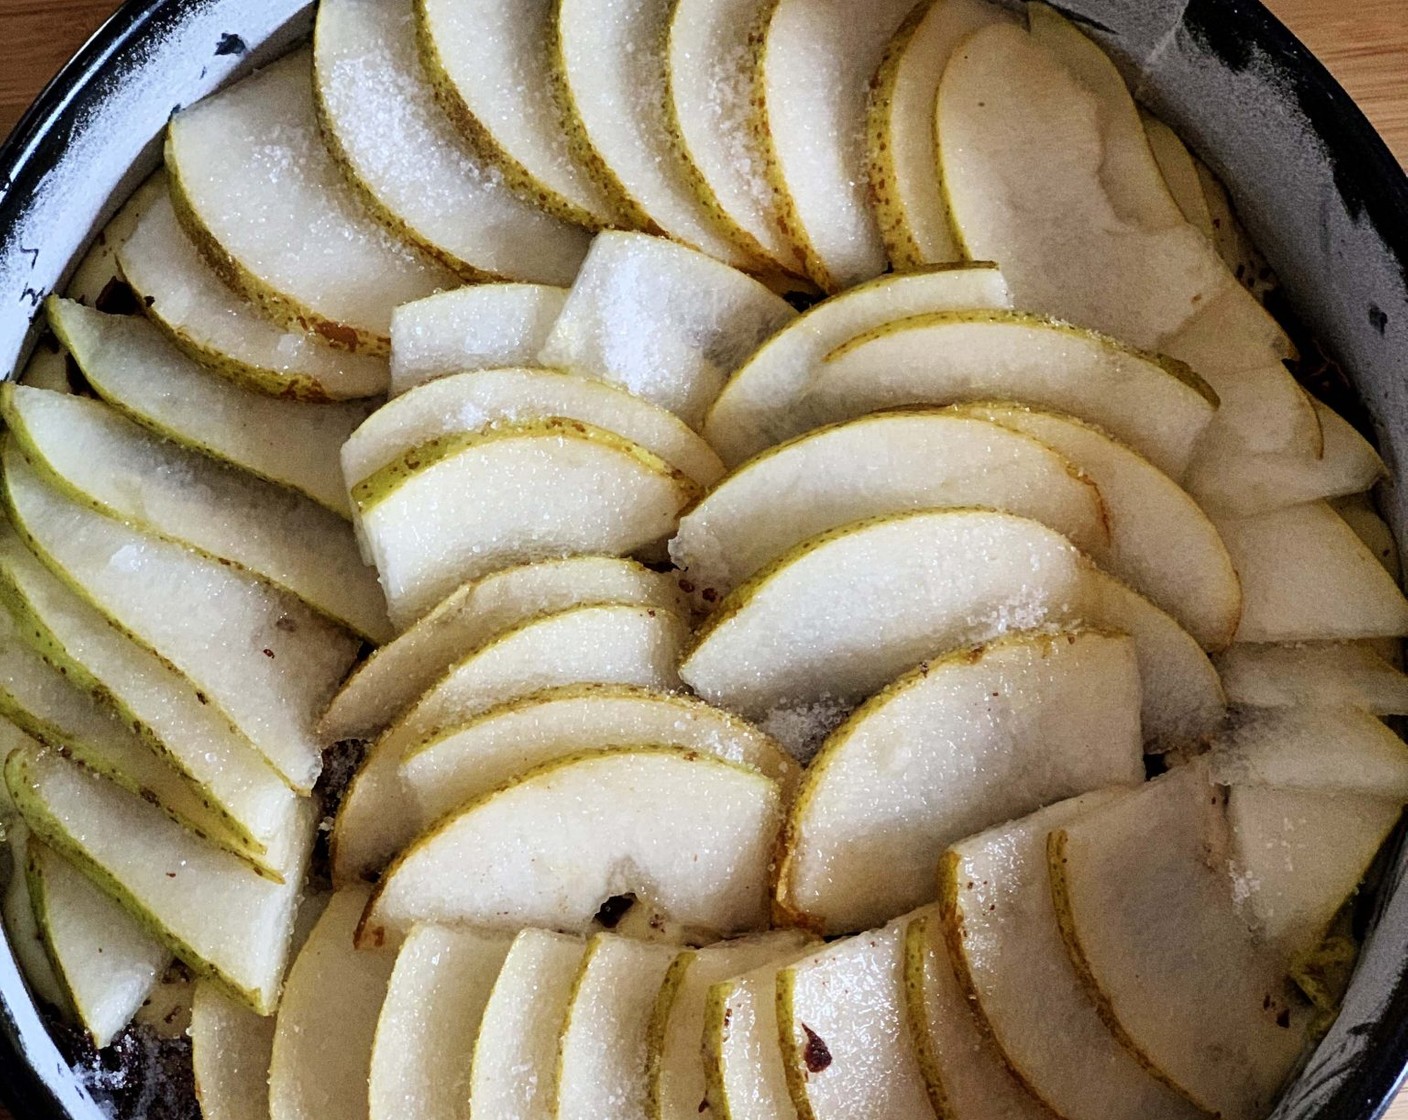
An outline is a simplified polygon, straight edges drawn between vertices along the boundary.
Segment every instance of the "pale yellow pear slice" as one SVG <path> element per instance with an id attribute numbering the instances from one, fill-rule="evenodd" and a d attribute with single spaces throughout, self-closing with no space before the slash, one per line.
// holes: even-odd
<path id="1" fill-rule="evenodd" d="M 315 106 L 312 51 L 303 48 L 174 116 L 168 129 L 165 153 L 173 202 L 182 225 L 220 277 L 282 326 L 310 330 L 343 349 L 386 354 L 391 311 L 397 305 L 457 285 L 455 274 L 423 256 L 374 220 L 322 141 Z"/>
<path id="2" fill-rule="evenodd" d="M 1204 1113 L 1152 1075 L 1111 1035 L 1070 960 L 1052 903 L 1047 866 L 1047 835 L 1121 795 L 1103 790 L 1070 799 L 956 843 L 938 863 L 941 910 L 951 960 L 970 1003 L 1016 1077 L 1059 1116 L 1080 1120 L 1107 1120 L 1162 1117 L 1171 1120 L 1195 1120 Z"/>
<path id="3" fill-rule="evenodd" d="M 416 926 L 399 949 L 376 1027 L 369 1074 L 369 1115 L 372 1120 L 400 1120 L 410 1114 L 425 1120 L 451 1120 L 465 1114 L 465 1102 L 470 1099 L 470 1067 L 483 1014 L 511 942 L 509 935 L 433 926 Z"/>
<path id="4" fill-rule="evenodd" d="M 770 337 L 797 317 L 790 305 L 755 279 L 701 252 L 641 233 L 609 232 L 598 235 L 539 358 L 543 364 L 611 382 L 676 414 L 697 429 L 728 377 Z"/>
<path id="5" fill-rule="evenodd" d="M 1140 114 L 1149 148 L 1171 196 L 1186 220 L 1211 240 L 1215 237 L 1213 218 L 1195 161 L 1177 133 L 1165 123 L 1153 115 L 1141 110 Z"/>
<path id="6" fill-rule="evenodd" d="M 363 533 L 386 595 L 392 621 L 404 629 L 465 581 L 507 566 L 576 553 L 629 554 L 661 541 L 673 532 L 679 511 L 700 492 L 694 483 L 655 454 L 625 438 L 581 421 L 549 417 L 438 437 L 408 450 L 351 488 Z"/>
<path id="7" fill-rule="evenodd" d="M 554 284 L 569 283 L 588 247 L 589 234 L 548 214 L 514 191 L 494 166 L 465 141 L 436 102 L 434 87 L 421 67 L 413 0 L 332 0 L 319 6 L 314 37 L 314 97 L 324 140 L 372 212 L 383 224 L 465 279 L 510 278 Z"/>
<path id="8" fill-rule="evenodd" d="M 701 432 L 731 468 L 770 446 L 800 434 L 812 426 L 803 405 L 816 370 L 826 355 L 851 338 L 896 319 L 946 310 L 1011 308 L 1011 299 L 1001 272 L 992 264 L 978 263 L 962 267 L 940 267 L 881 277 L 818 303 L 763 344 L 729 379 L 706 416 Z"/>
<path id="9" fill-rule="evenodd" d="M 1218 408 L 1218 396 L 1188 367 L 1159 356 L 1135 351 L 1112 338 L 1038 316 L 1015 312 L 955 312 L 934 313 L 889 323 L 849 340 L 825 356 L 804 403 L 812 424 L 849 418 L 880 408 L 914 404 L 938 405 L 985 400 L 1008 400 L 1038 408 L 1065 412 L 1095 423 L 1126 442 L 1175 479 L 1182 476 L 1197 441 Z"/>
<path id="10" fill-rule="evenodd" d="M 1131 639 L 1092 631 L 1013 635 L 978 648 L 966 648 L 925 661 L 862 705 L 824 744 L 809 769 L 787 821 L 778 872 L 777 901 L 790 920 L 828 935 L 866 929 L 935 898 L 934 870 L 945 847 L 961 838 L 1065 798 L 1106 786 L 1137 785 L 1144 780 L 1138 668 Z"/>
<path id="11" fill-rule="evenodd" d="M 389 375 L 385 358 L 335 350 L 310 332 L 280 328 L 218 279 L 180 225 L 164 188 L 118 253 L 123 275 L 142 301 L 146 314 L 190 357 L 244 386 L 282 397 L 312 400 L 333 400 L 375 396 L 385 391 Z"/>
<path id="12" fill-rule="evenodd" d="M 686 513 L 670 546 L 671 557 L 706 603 L 717 601 L 759 569 L 808 538 L 853 521 L 919 508 L 982 506 L 1024 515 L 1056 529 L 1085 551 L 1099 555 L 1110 543 L 1101 492 L 1064 458 L 1036 439 L 983 421 L 930 409 L 898 413 L 874 414 L 816 431 L 763 453 L 736 470 Z"/>
<path id="13" fill-rule="evenodd" d="M 42 936 L 38 928 L 25 873 L 28 848 L 33 839 L 27 825 L 18 816 L 7 791 L 0 794 L 7 816 L 4 839 L 13 871 L 9 874 L 0 898 L 0 917 L 3 921 L 7 940 L 28 990 L 34 998 L 60 1014 L 72 1016 L 75 1012 L 44 947 Z M 37 749 L 37 744 L 8 722 L 0 726 L 8 754 L 22 747 Z"/>
<path id="14" fill-rule="evenodd" d="M 197 982 L 192 999 L 190 1033 L 196 1094 L 204 1120 L 269 1120 L 268 1079 L 276 1021 L 274 1017 L 262 1017 L 232 1001 L 206 982 Z"/>
<path id="15" fill-rule="evenodd" d="M 373 944 L 405 930 L 416 921 L 458 921 L 512 929 L 531 924 L 573 931 L 586 930 L 605 899 L 630 892 L 648 901 L 684 927 L 717 933 L 748 931 L 766 925 L 768 877 L 782 809 L 776 783 L 756 772 L 715 758 L 672 748 L 638 748 L 592 752 L 557 760 L 474 802 L 421 838 L 385 872 L 368 907 L 358 939 Z"/>
<path id="16" fill-rule="evenodd" d="M 567 289 L 551 285 L 523 283 L 487 283 L 467 286 L 401 305 L 392 312 L 390 394 L 394 396 L 435 378 L 468 370 L 533 366 L 567 297 Z"/>
<path id="17" fill-rule="evenodd" d="M 96 236 L 78 262 L 63 292 L 66 297 L 93 306 L 97 306 L 113 279 L 123 279 L 119 261 L 120 252 L 148 211 L 156 207 L 166 190 L 166 175 L 164 169 L 159 169 L 142 181 Z"/>
<path id="18" fill-rule="evenodd" d="M 613 385 L 555 370 L 505 367 L 458 373 L 412 389 L 372 414 L 348 439 L 341 452 L 344 478 L 353 487 L 406 451 L 438 437 L 463 432 L 482 431 L 493 426 L 551 417 L 581 421 L 636 443 L 686 475 L 702 488 L 714 484 L 723 474 L 722 464 L 709 446 L 674 414 Z"/>
<path id="19" fill-rule="evenodd" d="M 1279 286 L 1279 280 L 1251 239 L 1236 213 L 1230 194 L 1214 172 L 1204 163 L 1195 157 L 1194 164 L 1212 222 L 1212 243 L 1230 272 L 1260 301 L 1264 303 L 1266 295 Z"/>
<path id="20" fill-rule="evenodd" d="M 1307 642 L 1280 645 L 1272 644 L 1237 643 L 1213 658 L 1230 702 L 1263 707 L 1281 707 L 1303 704 L 1356 707 L 1377 715 L 1408 714 L 1408 675 L 1376 652 L 1368 643 Z"/>
<path id="21" fill-rule="evenodd" d="M 1402 564 L 1397 542 L 1392 529 L 1380 514 L 1373 495 L 1366 491 L 1329 500 L 1330 504 L 1335 511 L 1351 528 L 1391 576 L 1396 580 L 1402 579 Z"/>

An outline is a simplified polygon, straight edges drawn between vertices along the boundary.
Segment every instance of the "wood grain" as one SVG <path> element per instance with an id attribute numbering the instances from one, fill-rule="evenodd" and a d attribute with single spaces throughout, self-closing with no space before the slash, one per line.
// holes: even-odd
<path id="1" fill-rule="evenodd" d="M 1310 47 L 1362 107 L 1402 163 L 1408 167 L 1408 0 L 1265 0 L 1278 17 Z M 0 117 L 0 134 L 7 133 L 40 90 L 116 6 L 111 0 L 0 0 Z M 1407 1094 L 1392 1105 L 1385 1120 L 1408 1120 Z M 1 1107 L 0 1120 L 13 1120 Z"/>

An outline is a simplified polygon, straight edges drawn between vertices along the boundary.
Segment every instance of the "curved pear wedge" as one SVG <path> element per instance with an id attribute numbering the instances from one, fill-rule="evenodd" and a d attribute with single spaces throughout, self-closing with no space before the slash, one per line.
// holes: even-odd
<path id="1" fill-rule="evenodd" d="M 375 744 L 341 804 L 331 840 L 333 871 L 339 882 L 372 875 L 416 836 L 421 824 L 409 793 L 399 778 L 399 767 L 407 752 L 418 744 L 490 708 L 554 687 L 583 683 L 630 684 L 656 689 L 678 688 L 676 666 L 689 629 L 686 621 L 668 611 L 631 604 L 584 604 L 556 613 L 517 619 L 463 655 Z"/>
<path id="2" fill-rule="evenodd" d="M 364 535 L 386 596 L 392 620 L 404 629 L 465 581 L 503 567 L 577 553 L 626 555 L 663 540 L 673 532 L 680 510 L 700 492 L 687 477 L 641 445 L 581 421 L 550 417 L 438 437 L 408 450 L 351 488 Z"/>
<path id="3" fill-rule="evenodd" d="M 360 943 L 377 944 L 419 921 L 456 921 L 512 929 L 531 924 L 571 931 L 586 931 L 605 899 L 628 892 L 646 899 L 683 927 L 716 933 L 742 932 L 766 926 L 768 879 L 782 809 L 776 783 L 754 771 L 715 758 L 670 748 L 637 748 L 583 754 L 554 761 L 470 805 L 421 838 L 386 871 L 369 904 L 358 935 Z"/>
<path id="4" fill-rule="evenodd" d="M 0 790 L 6 816 L 4 839 L 14 873 L 8 875 L 0 900 L 0 917 L 4 923 L 6 938 L 29 991 L 55 1012 L 71 1017 L 76 1014 L 47 954 L 36 921 L 26 875 L 18 872 L 27 865 L 28 846 L 34 841 L 25 823 L 20 819 L 6 790 Z M 6 721 L 0 727 L 7 756 L 18 749 L 38 749 L 38 744 Z"/>
<path id="5" fill-rule="evenodd" d="M 1209 782 L 1206 767 L 1193 762 L 1051 832 L 1047 847 L 1052 896 L 1069 955 L 1110 1030 L 1152 1073 L 1176 1087 L 1204 1111 L 1236 1120 L 1265 1115 L 1308 1041 L 1312 1014 L 1289 990 L 1286 974 L 1291 962 L 1275 945 L 1256 938 L 1236 909 L 1227 864 L 1229 840 L 1222 801 Z"/>
<path id="6" fill-rule="evenodd" d="M 770 337 L 798 317 L 789 304 L 753 278 L 701 252 L 659 238 L 637 233 L 609 232 L 597 237 L 540 357 L 541 363 L 615 384 L 670 411 L 697 429 L 728 377 Z"/>
<path id="7" fill-rule="evenodd" d="M 926 662 L 867 701 L 829 737 L 809 769 L 784 831 L 777 887 L 778 906 L 790 921 L 828 935 L 865 929 L 934 898 L 934 868 L 945 848 L 956 840 L 1067 797 L 1108 786 L 1134 786 L 1143 781 L 1139 674 L 1131 638 L 1092 631 L 1014 634 L 982 647 L 960 650 Z"/>
<path id="8" fill-rule="evenodd" d="M 771 446 L 801 434 L 808 429 L 804 404 L 814 373 L 824 357 L 847 340 L 896 319 L 945 310 L 1011 308 L 1011 302 L 1004 279 L 995 264 L 977 263 L 961 267 L 943 267 L 881 277 L 816 304 L 765 342 L 728 380 L 706 415 L 701 432 L 730 468 Z"/>
<path id="9" fill-rule="evenodd" d="M 514 191 L 501 175 L 464 140 L 436 102 L 434 88 L 420 65 L 413 0 L 332 0 L 319 6 L 314 37 L 314 98 L 324 141 L 371 213 L 393 231 L 467 281 L 507 278 L 555 284 L 569 284 L 588 248 L 588 232 L 548 215 Z"/>
<path id="10" fill-rule="evenodd" d="M 808 412 L 813 423 L 846 419 L 889 406 L 1005 400 L 1067 413 L 1095 423 L 1129 444 L 1175 479 L 1182 476 L 1196 443 L 1218 407 L 1218 396 L 1187 366 L 1163 357 L 1135 351 L 1112 338 L 1035 315 L 1016 312 L 957 312 L 934 313 L 889 323 L 853 338 L 826 355 L 808 394 Z"/>
<path id="11" fill-rule="evenodd" d="M 510 945 L 510 935 L 420 925 L 410 932 L 399 950 L 376 1026 L 369 1075 L 369 1120 L 400 1120 L 407 1115 L 450 1118 L 462 1113 L 470 1091 L 471 1062 L 485 1009 Z"/>
<path id="12" fill-rule="evenodd" d="M 168 194 L 164 189 L 118 253 L 123 275 L 140 298 L 145 313 L 183 353 L 244 387 L 284 398 L 321 401 L 368 397 L 385 393 L 388 382 L 387 362 L 382 358 L 332 349 L 310 332 L 280 328 L 219 280 L 178 222 Z"/>
<path id="13" fill-rule="evenodd" d="M 1148 1072 L 1109 1032 L 1067 954 L 1051 899 L 1046 850 L 1048 833 L 1121 796 L 1116 790 L 1090 793 L 1054 804 L 1020 820 L 998 826 L 955 844 L 939 862 L 941 913 L 951 961 L 972 1007 L 1016 1077 L 1057 1115 L 1075 1120 L 1108 1120 L 1115 1117 L 1160 1117 L 1169 1120 L 1196 1120 L 1205 1114 Z"/>
<path id="14" fill-rule="evenodd" d="M 334 512 L 348 517 L 349 505 L 338 462 L 338 448 L 370 412 L 369 406 L 355 403 L 319 403 L 284 401 L 244 390 L 212 374 L 174 348 L 153 325 L 139 319 L 105 315 L 69 301 L 51 299 L 45 304 L 50 324 L 101 398 L 156 434 L 300 492 Z"/>
<path id="15" fill-rule="evenodd" d="M 1231 703 L 1276 709 L 1299 705 L 1358 708 L 1376 715 L 1408 714 L 1408 676 L 1364 643 L 1309 642 L 1289 644 L 1237 643 L 1213 658 Z"/>
<path id="16" fill-rule="evenodd" d="M 520 283 L 488 283 L 466 286 L 399 306 L 392 315 L 390 393 L 392 397 L 436 378 L 469 370 L 537 366 L 537 358 L 566 300 L 568 289 L 551 285 Z"/>
<path id="17" fill-rule="evenodd" d="M 88 305 L 116 311 L 111 305 L 115 290 L 110 287 L 114 280 L 123 281 L 123 274 L 119 260 L 120 251 L 142 221 L 148 211 L 156 207 L 167 192 L 165 169 L 158 169 L 140 184 L 92 240 L 88 249 L 74 269 L 64 290 L 65 297 Z M 122 313 L 137 314 L 139 309 L 124 299 Z"/>
<path id="18" fill-rule="evenodd" d="M 933 409 L 872 415 L 812 432 L 757 456 L 728 476 L 683 516 L 670 547 L 671 556 L 706 602 L 714 602 L 768 563 L 810 537 L 854 521 L 920 508 L 987 507 L 1030 517 L 1057 530 L 1082 549 L 1097 555 L 1107 550 L 1108 533 L 1101 491 L 1061 455 L 1034 439 L 975 418 L 966 418 Z"/>
<path id="19" fill-rule="evenodd" d="M 288 862 L 279 869 L 284 882 L 276 883 L 260 876 L 236 857 L 214 848 L 165 817 L 159 810 L 77 764 L 51 753 L 23 750 L 12 753 L 5 763 L 5 780 L 14 802 L 32 831 L 116 900 L 159 941 L 197 973 L 215 980 L 228 992 L 261 1015 L 273 1012 L 283 976 L 292 926 L 315 830 L 315 809 L 311 801 L 303 801 Z"/>
<path id="20" fill-rule="evenodd" d="M 1141 109 L 1140 114 L 1149 148 L 1168 190 L 1186 220 L 1211 240 L 1215 239 L 1216 231 L 1206 195 L 1193 157 L 1176 132 L 1161 120 Z"/>
<path id="21" fill-rule="evenodd" d="M 628 559 L 594 556 L 576 556 L 499 570 L 458 588 L 407 631 L 360 663 L 343 685 L 320 721 L 319 730 L 326 741 L 374 737 L 429 689 L 450 666 L 495 635 L 529 618 L 589 603 L 611 602 L 660 608 L 678 615 L 687 614 L 687 605 L 674 580 Z"/>
<path id="22" fill-rule="evenodd" d="M 269 1120 L 268 1077 L 276 1020 L 272 1017 L 262 1017 L 230 1000 L 208 983 L 198 981 L 193 992 L 189 1032 L 192 1043 L 192 1062 L 197 1100 L 204 1120 Z"/>
<path id="23" fill-rule="evenodd" d="M 38 842 L 28 844 L 26 875 L 36 923 L 53 966 L 92 1045 L 101 1051 L 129 1023 L 170 961 L 170 955 L 128 913 L 55 852 Z"/>
<path id="24" fill-rule="evenodd" d="M 290 593 L 373 642 L 385 642 L 393 636 L 375 574 L 362 563 L 347 522 L 304 497 L 263 482 L 196 453 L 158 439 L 108 406 L 81 397 L 7 385 L 0 387 L 0 414 L 29 462 L 68 495 L 133 526 L 191 546 L 211 558 L 232 562 Z"/>
<path id="25" fill-rule="evenodd" d="M 341 452 L 344 477 L 352 487 L 407 451 L 438 437 L 511 423 L 553 417 L 580 421 L 634 442 L 683 473 L 701 488 L 715 484 L 725 471 L 713 450 L 675 415 L 608 383 L 549 369 L 497 368 L 454 374 L 408 392 L 374 412 L 350 437 Z"/>

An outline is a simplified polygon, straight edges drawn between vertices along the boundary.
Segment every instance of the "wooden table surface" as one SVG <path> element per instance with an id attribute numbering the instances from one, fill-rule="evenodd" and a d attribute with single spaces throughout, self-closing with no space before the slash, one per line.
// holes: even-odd
<path id="1" fill-rule="evenodd" d="M 1408 0 L 1265 0 L 1275 13 L 1319 56 L 1362 107 L 1401 161 L 1408 167 Z M 113 0 L 0 0 L 0 134 L 7 133 L 37 92 L 116 6 Z M 1388 1112 L 1388 1120 L 1408 1120 L 1407 1092 Z M 11 1120 L 8 1113 L 0 1107 L 0 1120 Z"/>

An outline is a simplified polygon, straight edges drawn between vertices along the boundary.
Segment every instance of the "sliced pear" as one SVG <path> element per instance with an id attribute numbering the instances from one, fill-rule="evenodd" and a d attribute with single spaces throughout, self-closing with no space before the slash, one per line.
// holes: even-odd
<path id="1" fill-rule="evenodd" d="M 1290 642 L 1307 640 L 1371 638 L 1408 634 L 1408 599 L 1354 532 L 1327 504 L 1318 501 L 1243 518 L 1218 520 L 1218 527 L 1241 579 L 1245 606 L 1236 639 L 1247 642 Z"/>
<path id="2" fill-rule="evenodd" d="M 468 1097 L 475 1113 L 504 1120 L 545 1120 L 553 1115 L 557 1081 L 558 1045 L 584 955 L 584 943 L 578 938 L 527 927 L 516 936 L 497 975 L 475 1038 Z"/>
<path id="3" fill-rule="evenodd" d="M 935 128 L 935 109 L 941 77 L 955 46 L 977 29 L 1007 17 L 1004 10 L 982 0 L 931 0 L 912 9 L 885 49 L 869 91 L 867 166 L 872 200 L 887 255 L 897 270 L 962 259 L 963 254 L 950 218 L 942 185 Z"/>
<path id="4" fill-rule="evenodd" d="M 321 767 L 321 750 L 313 730 L 314 722 L 357 653 L 357 641 L 295 599 L 244 573 L 166 541 L 146 535 L 71 502 L 42 484 L 7 443 L 3 456 L 6 499 L 18 530 L 47 566 L 132 639 L 152 650 L 183 674 L 217 706 L 296 789 L 309 790 Z"/>
<path id="5" fill-rule="evenodd" d="M 299 840 L 281 871 L 282 884 L 261 877 L 236 857 L 213 848 L 162 815 L 159 810 L 77 764 L 51 753 L 22 750 L 12 753 L 5 764 L 5 780 L 19 811 L 37 836 L 76 865 L 102 889 L 123 905 L 151 934 L 199 974 L 209 976 L 259 1014 L 273 1011 L 284 970 L 294 914 L 313 839 L 315 808 L 305 801 L 297 825 Z"/>
<path id="6" fill-rule="evenodd" d="M 321 140 L 315 105 L 312 51 L 303 48 L 174 116 L 168 130 L 165 153 L 173 202 L 181 224 L 222 279 L 282 326 L 312 331 L 340 348 L 386 354 L 391 311 L 395 306 L 458 285 L 455 274 L 420 254 L 373 219 Z"/>
<path id="7" fill-rule="evenodd" d="M 65 493 L 131 525 L 186 544 L 215 559 L 229 561 L 295 595 L 324 614 L 373 641 L 387 641 L 392 635 L 383 597 L 372 572 L 362 564 L 346 522 L 311 501 L 175 445 L 157 439 L 107 405 L 75 396 L 7 385 L 0 389 L 0 412 L 26 459 Z"/>
<path id="8" fill-rule="evenodd" d="M 368 1083 L 374 1036 L 397 956 L 393 949 L 355 947 L 353 936 L 368 894 L 364 887 L 336 891 L 293 964 L 279 1011 L 268 1072 L 268 1101 L 270 1120 L 316 1120 L 333 1116 L 353 1120 L 369 1116 Z"/>
<path id="9" fill-rule="evenodd" d="M 1211 240 L 1215 235 L 1212 216 L 1195 161 L 1177 133 L 1165 123 L 1149 113 L 1141 111 L 1140 115 L 1150 151 L 1158 167 L 1168 191 L 1186 220 Z"/>
<path id="10" fill-rule="evenodd" d="M 510 948 L 509 935 L 420 925 L 410 932 L 398 953 L 377 1024 L 372 1048 L 369 1081 L 370 1120 L 399 1120 L 406 1116 L 451 1118 L 463 1114 L 470 1095 L 470 1066 L 481 1021 L 498 973 Z"/>
<path id="11" fill-rule="evenodd" d="M 245 391 L 211 374 L 173 348 L 153 325 L 137 319 L 103 315 L 72 302 L 51 299 L 46 305 L 51 325 L 100 397 L 157 434 L 305 494 L 323 506 L 347 516 L 349 505 L 338 465 L 338 448 L 369 413 L 367 406 L 353 403 L 329 404 L 284 401 Z"/>
<path id="12" fill-rule="evenodd" d="M 262 1017 L 228 999 L 217 988 L 200 981 L 195 986 L 191 1011 L 190 1033 L 196 1094 L 203 1120 L 269 1120 L 268 1078 L 276 1021 L 273 1017 Z"/>
<path id="13" fill-rule="evenodd" d="M 1311 1013 L 1290 992 L 1285 978 L 1290 961 L 1272 945 L 1256 940 L 1234 906 L 1232 883 L 1226 870 L 1229 845 L 1221 798 L 1215 795 L 1204 766 L 1192 764 L 1179 769 L 1050 833 L 1049 862 L 1053 900 L 1071 959 L 1114 1035 L 1158 1076 L 1179 1089 L 1203 1110 L 1235 1120 L 1265 1115 L 1307 1041 Z"/>
<path id="14" fill-rule="evenodd" d="M 784 832 L 777 888 L 778 904 L 791 921 L 828 935 L 865 929 L 934 898 L 934 868 L 945 848 L 958 839 L 1064 798 L 1107 786 L 1138 784 L 1144 780 L 1138 668 L 1131 639 L 1092 631 L 1014 635 L 974 649 L 963 649 L 926 662 L 867 701 L 826 741 L 807 773 Z"/>
<path id="15" fill-rule="evenodd" d="M 545 364 L 610 382 L 673 412 L 692 427 L 698 428 L 727 378 L 753 354 L 764 341 L 797 317 L 794 309 L 755 279 L 705 254 L 658 238 L 636 233 L 610 232 L 598 235 L 539 359 Z"/>
<path id="16" fill-rule="evenodd" d="M 1369 492 L 1363 492 L 1331 500 L 1330 504 L 1335 511 L 1351 528 L 1375 556 L 1383 567 L 1396 581 L 1402 578 L 1402 564 L 1396 538 L 1391 528 L 1379 513 L 1373 497 Z"/>
<path id="17" fill-rule="evenodd" d="M 441 376 L 477 369 L 533 366 L 568 295 L 565 288 L 542 284 L 516 283 L 491 283 L 467 286 L 401 305 L 393 313 L 391 327 L 391 393 L 392 397 Z"/>
<path id="18" fill-rule="evenodd" d="M 1164 358 L 1135 351 L 1109 337 L 1023 312 L 938 312 L 893 322 L 851 339 L 827 355 L 806 399 L 812 423 L 849 418 L 879 408 L 919 403 L 938 404 L 999 398 L 1075 415 L 1098 424 L 1136 449 L 1175 479 L 1182 475 L 1196 442 L 1217 409 L 1217 396 L 1190 368 Z"/>
<path id="19" fill-rule="evenodd" d="M 1212 241 L 1224 264 L 1247 290 L 1264 303 L 1267 295 L 1279 286 L 1279 280 L 1251 239 L 1238 217 L 1228 191 L 1212 170 L 1199 159 L 1194 158 L 1195 167 L 1212 222 Z"/>
<path id="20" fill-rule="evenodd" d="M 660 541 L 672 533 L 680 510 L 698 494 L 698 488 L 680 472 L 638 444 L 581 421 L 547 417 L 434 438 L 406 452 L 356 485 L 352 492 L 369 550 L 376 564 L 394 622 L 405 628 L 461 584 L 499 568 L 579 552 L 624 555 Z"/>
<path id="21" fill-rule="evenodd" d="M 1287 645 L 1238 643 L 1214 658 L 1230 702 L 1263 707 L 1280 707 L 1302 704 L 1357 707 L 1377 715 L 1408 714 L 1408 676 L 1365 643 L 1308 642 Z"/>
<path id="22" fill-rule="evenodd" d="M 827 354 L 851 338 L 896 319 L 945 310 L 1010 308 L 1011 302 L 1004 279 L 995 265 L 979 263 L 962 267 L 941 267 L 882 277 L 817 304 L 769 339 L 729 378 L 705 418 L 701 432 L 729 466 L 734 467 L 769 446 L 800 434 L 812 426 L 803 407 L 815 370 Z"/>
<path id="23" fill-rule="evenodd" d="M 54 1012 L 71 1017 L 75 1013 L 45 948 L 43 938 L 36 921 L 26 875 L 27 853 L 33 838 L 23 820 L 19 818 L 7 791 L 0 791 L 0 802 L 4 803 L 6 818 L 4 839 L 10 860 L 3 891 L 0 895 L 0 918 L 4 922 L 5 939 L 30 993 Z M 38 749 L 38 745 L 12 724 L 4 722 L 0 726 L 7 757 L 17 749 Z"/>
<path id="24" fill-rule="evenodd" d="M 323 137 L 371 212 L 389 228 L 464 279 L 509 278 L 556 284 L 570 283 L 588 248 L 589 234 L 546 213 L 521 196 L 464 140 L 436 102 L 434 87 L 422 69 L 417 42 L 413 0 L 333 0 L 319 6 L 314 37 L 314 95 Z"/>
<path id="25" fill-rule="evenodd" d="M 411 390 L 374 413 L 354 432 L 342 449 L 343 476 L 352 487 L 411 448 L 441 436 L 549 417 L 578 420 L 635 442 L 679 470 L 701 487 L 715 484 L 723 473 L 722 464 L 709 446 L 673 414 L 610 384 L 553 370 L 522 368 L 499 368 L 460 373 Z"/>
<path id="26" fill-rule="evenodd" d="M 386 871 L 367 910 L 358 940 L 375 944 L 422 920 L 472 922 L 500 929 L 532 924 L 572 931 L 586 930 L 605 899 L 630 892 L 649 901 L 682 926 L 720 933 L 747 931 L 766 925 L 769 866 L 780 820 L 780 797 L 775 782 L 754 771 L 708 756 L 672 748 L 637 748 L 591 752 L 554 761 L 468 806 L 416 842 Z"/>
<path id="27" fill-rule="evenodd" d="M 282 397 L 312 400 L 334 400 L 375 396 L 385 392 L 389 378 L 385 359 L 370 355 L 355 355 L 332 349 L 308 331 L 281 329 L 218 279 L 180 225 L 164 188 L 118 254 L 124 276 L 141 299 L 146 314 L 190 357 L 243 386 Z"/>
<path id="28" fill-rule="evenodd" d="M 739 468 L 682 517 L 669 551 L 677 566 L 686 570 L 686 578 L 710 603 L 807 538 L 857 520 L 920 508 L 983 506 L 1019 514 L 1051 526 L 1087 552 L 1104 551 L 1109 541 L 1101 492 L 1066 460 L 1036 440 L 978 419 L 924 410 L 868 416 L 823 429 L 764 453 Z"/>
<path id="29" fill-rule="evenodd" d="M 1001 825 L 955 844 L 938 863 L 944 930 L 953 966 L 969 1001 L 1015 1075 L 1057 1115 L 1085 1120 L 1146 1117 L 1192 1120 L 1204 1114 L 1149 1072 L 1107 1029 L 1067 954 L 1051 899 L 1046 853 L 1048 833 L 1121 796 L 1115 791 L 1098 791 L 1057 803 L 1014 822 Z"/>
<path id="30" fill-rule="evenodd" d="M 1232 641 L 1241 612 L 1241 591 L 1235 570 L 1215 526 L 1188 495 L 1146 459 L 1092 425 L 1067 416 L 1003 404 L 976 404 L 955 407 L 960 414 L 978 416 L 1034 437 L 1070 460 L 1098 489 L 1108 514 L 1109 542 L 1084 546 L 1102 567 L 1130 583 L 1173 617 L 1207 649 L 1221 649 Z"/>
<path id="31" fill-rule="evenodd" d="M 122 280 L 119 258 L 120 251 L 149 210 L 155 207 L 166 190 L 166 177 L 164 169 L 159 169 L 145 179 L 96 235 L 72 272 L 64 291 L 68 298 L 93 306 L 110 302 L 102 296 L 113 280 Z M 125 313 L 136 314 L 137 308 L 130 308 Z"/>

